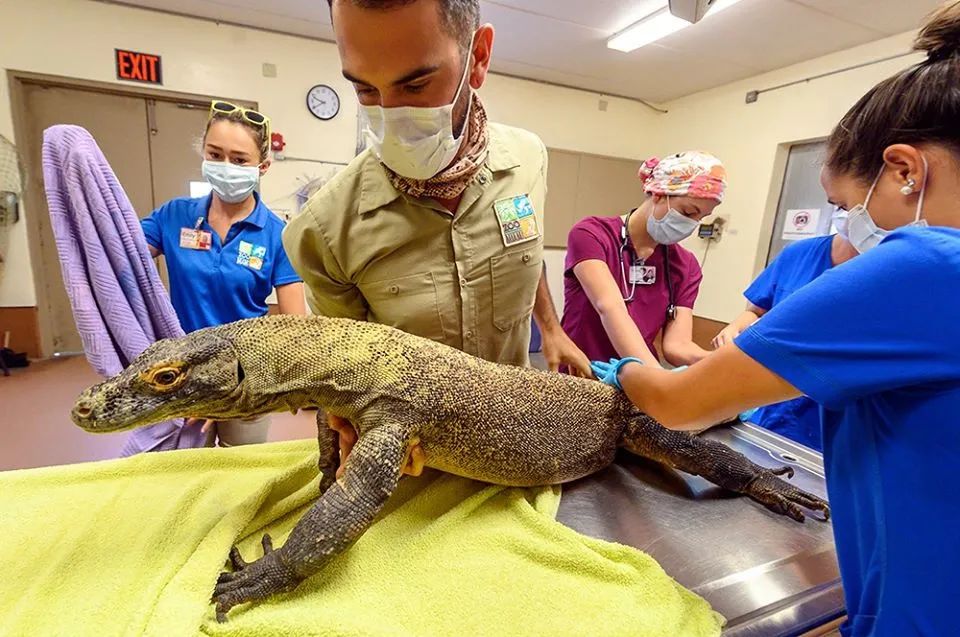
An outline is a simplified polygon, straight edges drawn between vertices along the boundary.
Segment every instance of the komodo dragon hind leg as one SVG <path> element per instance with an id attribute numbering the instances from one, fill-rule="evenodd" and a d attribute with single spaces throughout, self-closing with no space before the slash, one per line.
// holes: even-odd
<path id="1" fill-rule="evenodd" d="M 336 474 L 340 464 L 338 433 L 328 426 L 326 413 L 321 409 L 317 411 L 316 420 L 318 435 L 318 443 L 319 451 L 318 468 L 321 475 L 319 489 L 321 495 L 336 481 Z"/>
<path id="2" fill-rule="evenodd" d="M 658 461 L 685 472 L 700 476 L 726 489 L 747 495 L 776 513 L 788 516 L 802 523 L 805 517 L 801 507 L 822 512 L 825 520 L 829 518 L 828 502 L 795 487 L 777 476 L 782 475 L 793 476 L 792 468 L 769 469 L 753 463 L 743 455 L 718 442 L 688 433 L 666 429 L 650 417 L 644 415 L 631 418 L 621 438 L 621 446 L 638 455 Z"/>
<path id="3" fill-rule="evenodd" d="M 218 621 L 225 621 L 227 612 L 239 604 L 261 600 L 276 594 L 293 590 L 303 580 L 317 572 L 334 557 L 345 550 L 366 531 L 397 486 L 403 466 L 408 444 L 407 428 L 399 425 L 382 424 L 362 434 L 348 459 L 344 476 L 330 487 L 296 525 L 284 545 L 274 551 L 268 537 L 264 541 L 265 556 L 247 565 L 238 551 L 231 551 L 231 560 L 239 571 L 221 573 L 213 594 Z"/>

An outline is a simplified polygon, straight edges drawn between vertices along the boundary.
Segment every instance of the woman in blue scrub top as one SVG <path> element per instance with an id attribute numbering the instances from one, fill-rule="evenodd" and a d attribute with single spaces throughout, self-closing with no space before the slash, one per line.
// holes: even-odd
<path id="1" fill-rule="evenodd" d="M 268 314 L 267 297 L 276 289 L 279 313 L 306 314 L 303 284 L 288 260 L 281 242 L 284 222 L 269 210 L 255 190 L 270 164 L 269 153 L 270 136 L 269 119 L 263 114 L 220 101 L 211 104 L 210 116 L 204 136 L 202 173 L 213 189 L 211 194 L 200 199 L 178 198 L 166 203 L 141 222 L 152 256 L 164 255 L 170 281 L 172 303 L 184 330 L 188 333 L 203 328 Z M 240 421 L 204 422 L 203 427 L 208 433 L 208 445 L 217 440 L 221 446 L 266 442 L 269 422 L 268 416 Z M 198 420 L 187 422 L 195 426 Z"/>
<path id="2" fill-rule="evenodd" d="M 676 373 L 632 363 L 595 366 L 607 382 L 621 384 L 633 403 L 671 429 L 697 430 L 751 408 L 807 395 L 820 404 L 827 486 L 848 617 L 840 632 L 845 636 L 905 637 L 958 635 L 957 606 L 960 566 L 960 501 L 955 488 L 960 459 L 960 1 L 939 8 L 921 31 L 914 47 L 927 52 L 928 59 L 876 85 L 849 111 L 830 136 L 822 183 L 832 203 L 849 211 L 848 236 L 862 255 L 830 271 L 784 300 L 734 341 L 689 369 Z"/>
<path id="3" fill-rule="evenodd" d="M 713 339 L 713 345 L 717 349 L 730 342 L 761 317 L 796 291 L 816 279 L 826 271 L 851 259 L 859 253 L 846 238 L 847 211 L 837 209 L 833 219 L 839 233 L 831 236 L 815 237 L 790 244 L 757 278 L 744 293 L 748 303 L 748 308 Z M 749 416 L 749 421 L 817 451 L 822 451 L 819 406 L 806 396 L 760 408 Z"/>

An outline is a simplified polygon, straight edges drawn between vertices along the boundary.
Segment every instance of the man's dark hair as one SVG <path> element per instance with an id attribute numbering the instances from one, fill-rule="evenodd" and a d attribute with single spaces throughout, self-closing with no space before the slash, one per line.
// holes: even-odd
<path id="1" fill-rule="evenodd" d="M 474 33 L 480 25 L 480 15 L 479 0 L 431 0 L 437 3 L 443 25 L 446 31 L 460 43 L 462 47 L 469 47 Z M 417 2 L 419 0 L 341 0 L 362 8 L 378 10 L 387 10 Z M 334 0 L 327 0 L 331 10 Z"/>

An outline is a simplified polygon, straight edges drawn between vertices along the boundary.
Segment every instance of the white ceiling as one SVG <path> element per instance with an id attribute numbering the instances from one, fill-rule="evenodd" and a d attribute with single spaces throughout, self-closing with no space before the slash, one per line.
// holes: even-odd
<path id="1" fill-rule="evenodd" d="M 629 54 L 607 49 L 605 40 L 667 2 L 663 0 L 481 0 L 483 20 L 493 24 L 497 31 L 493 68 L 497 72 L 613 94 L 661 102 L 916 28 L 924 16 L 939 5 L 939 0 L 745 0 L 719 14 Z M 111 0 L 116 2 L 328 40 L 334 37 L 325 0 Z"/>

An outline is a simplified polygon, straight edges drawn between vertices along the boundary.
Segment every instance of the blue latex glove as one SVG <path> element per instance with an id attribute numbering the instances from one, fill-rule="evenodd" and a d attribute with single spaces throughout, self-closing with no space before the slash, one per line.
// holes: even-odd
<path id="1" fill-rule="evenodd" d="M 759 408 L 754 408 L 743 412 L 739 415 L 739 419 L 744 422 L 753 422 L 750 420 L 759 410 Z"/>
<path id="2" fill-rule="evenodd" d="M 620 359 L 612 358 L 606 363 L 599 361 L 595 361 L 591 363 L 591 368 L 596 377 L 602 382 L 622 390 L 618 376 L 621 368 L 628 363 L 633 362 L 643 364 L 640 359 L 633 357 L 627 357 Z"/>

